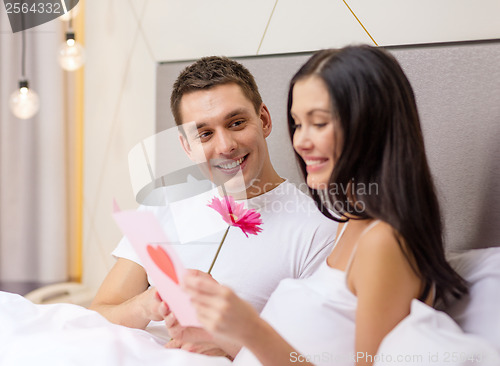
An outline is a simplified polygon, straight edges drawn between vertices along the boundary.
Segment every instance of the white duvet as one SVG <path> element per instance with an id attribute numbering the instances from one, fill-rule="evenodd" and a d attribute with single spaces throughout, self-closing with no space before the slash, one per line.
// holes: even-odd
<path id="1" fill-rule="evenodd" d="M 484 366 L 500 366 L 500 355 L 492 344 L 485 339 L 473 334 L 466 333 L 445 313 L 434 309 L 415 299 L 413 299 L 411 307 L 411 313 L 396 326 L 383 340 L 378 350 L 374 366 L 387 366 L 391 365 L 404 366 L 463 366 L 467 365 Z"/>
<path id="2" fill-rule="evenodd" d="M 145 365 L 228 366 L 232 363 L 224 357 L 212 357 L 189 353 L 185 351 L 165 349 L 162 341 L 146 331 L 119 326 L 111 323 L 97 313 L 79 306 L 69 304 L 37 305 L 18 295 L 0 292 L 0 366 L 19 366 L 48 365 L 52 366 L 93 365 L 117 366 L 136 365 Z M 463 332 L 448 316 L 414 300 L 412 304 L 411 314 L 406 318 L 385 338 L 380 347 L 378 357 L 374 360 L 376 366 L 398 365 L 403 366 L 432 365 L 461 366 L 465 365 L 484 366 L 500 366 L 500 355 L 486 340 Z M 247 366 L 246 361 L 237 365 Z"/>
<path id="3" fill-rule="evenodd" d="M 165 349 L 158 339 L 145 331 L 116 325 L 109 322 L 97 313 L 79 306 L 69 304 L 35 305 L 21 296 L 0 291 L 0 366 L 46 365 L 55 366 L 90 365 L 122 366 L 129 365 L 179 365 L 224 366 L 232 364 L 228 359 L 221 357 L 210 357 L 186 352 L 186 351 Z"/>

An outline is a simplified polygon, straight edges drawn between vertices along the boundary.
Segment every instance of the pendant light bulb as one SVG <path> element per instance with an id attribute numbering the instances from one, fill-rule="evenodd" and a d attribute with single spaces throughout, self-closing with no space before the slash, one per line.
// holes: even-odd
<path id="1" fill-rule="evenodd" d="M 60 46 L 58 56 L 59 63 L 62 68 L 68 71 L 73 71 L 78 69 L 84 64 L 85 60 L 85 49 L 75 40 L 75 36 L 74 32 L 66 32 L 66 41 Z"/>
<path id="2" fill-rule="evenodd" d="M 24 119 L 28 119 L 35 115 L 38 111 L 40 106 L 38 94 L 31 89 L 30 90 L 27 80 L 21 80 L 19 83 L 19 88 L 11 94 L 9 101 L 9 105 L 12 112 L 17 118 Z"/>

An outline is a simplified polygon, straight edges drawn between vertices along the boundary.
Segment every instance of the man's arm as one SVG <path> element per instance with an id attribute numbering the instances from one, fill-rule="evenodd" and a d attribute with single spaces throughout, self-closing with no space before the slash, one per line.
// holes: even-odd
<path id="1" fill-rule="evenodd" d="M 168 307 L 162 301 L 155 288 L 148 289 L 148 285 L 147 275 L 143 267 L 136 263 L 127 259 L 119 258 L 103 282 L 97 294 L 89 308 L 98 312 L 111 322 L 129 327 L 144 329 L 151 320 L 162 320 L 168 313 Z"/>

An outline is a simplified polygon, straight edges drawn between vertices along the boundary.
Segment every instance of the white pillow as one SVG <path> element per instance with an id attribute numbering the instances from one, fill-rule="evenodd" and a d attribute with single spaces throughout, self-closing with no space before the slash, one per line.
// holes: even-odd
<path id="1" fill-rule="evenodd" d="M 470 334 L 464 333 L 452 319 L 445 313 L 434 309 L 414 298 L 411 305 L 411 313 L 396 326 L 383 340 L 379 348 L 375 359 L 374 366 L 396 365 L 401 366 L 432 365 L 460 366 L 465 365 L 488 366 L 500 366 L 500 354 L 483 338 Z"/>
<path id="2" fill-rule="evenodd" d="M 463 278 L 469 282 L 469 295 L 465 296 L 460 300 L 452 302 L 445 310 L 458 324 L 465 332 L 477 335 L 487 339 L 500 353 L 500 247 L 494 247 L 483 249 L 475 249 L 462 252 L 450 253 L 448 259 L 451 265 Z"/>

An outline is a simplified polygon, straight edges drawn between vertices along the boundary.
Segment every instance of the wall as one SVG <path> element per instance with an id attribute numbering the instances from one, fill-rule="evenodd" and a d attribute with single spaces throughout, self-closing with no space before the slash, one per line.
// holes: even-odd
<path id="1" fill-rule="evenodd" d="M 142 0 L 118 1 L 86 0 L 86 46 L 88 59 L 85 69 L 85 132 L 84 253 L 84 282 L 95 289 L 114 263 L 109 254 L 121 236 L 110 215 L 112 199 L 116 198 L 123 208 L 136 207 L 128 176 L 127 153 L 137 142 L 154 133 L 155 119 L 155 71 L 158 62 L 191 59 L 214 54 L 241 56 L 308 51 L 329 47 L 337 47 L 350 43 L 365 43 L 383 45 L 407 44 L 500 38 L 497 16 L 500 12 L 500 0 L 484 0 L 479 8 L 474 0 L 411 1 L 387 0 L 374 1 L 366 0 L 335 1 L 329 0 L 237 0 Z"/>

